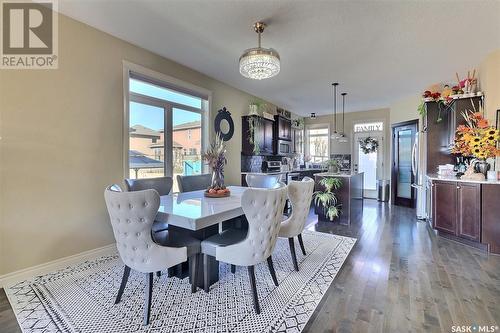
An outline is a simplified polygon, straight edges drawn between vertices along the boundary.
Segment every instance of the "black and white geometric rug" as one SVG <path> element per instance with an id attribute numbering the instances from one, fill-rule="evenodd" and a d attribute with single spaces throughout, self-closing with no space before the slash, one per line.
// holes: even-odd
<path id="1" fill-rule="evenodd" d="M 150 325 L 142 327 L 144 279 L 143 275 L 132 271 L 121 302 L 115 306 L 114 302 L 123 272 L 123 264 L 117 255 L 105 257 L 66 268 L 60 271 L 35 278 L 31 281 L 23 281 L 5 289 L 23 333 L 46 332 L 242 332 L 248 333 L 263 332 L 300 332 L 307 322 L 350 252 L 356 240 L 352 238 L 304 230 L 303 237 L 307 255 L 303 256 L 297 243 L 296 248 L 300 272 L 294 271 L 287 239 L 279 239 L 273 255 L 273 260 L 279 283 L 278 288 L 274 285 L 265 262 L 256 267 L 257 288 L 261 307 L 261 315 L 254 313 L 247 269 L 238 267 L 235 274 L 231 274 L 229 265 L 220 264 L 220 281 L 213 285 L 208 294 L 201 290 L 191 295 L 188 279 L 167 278 L 166 273 L 159 278 L 155 277 Z"/>

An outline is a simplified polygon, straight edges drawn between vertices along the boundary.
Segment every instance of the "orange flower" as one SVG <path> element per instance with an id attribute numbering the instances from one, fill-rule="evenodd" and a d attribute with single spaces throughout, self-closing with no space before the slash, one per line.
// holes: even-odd
<path id="1" fill-rule="evenodd" d="M 489 124 L 487 120 L 483 118 L 477 121 L 477 127 L 480 128 L 485 129 L 483 128 L 488 128 L 489 126 Z"/>

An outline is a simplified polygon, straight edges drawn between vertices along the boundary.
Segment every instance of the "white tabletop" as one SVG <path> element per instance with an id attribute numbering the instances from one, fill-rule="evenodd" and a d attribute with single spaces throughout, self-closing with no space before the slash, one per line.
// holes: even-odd
<path id="1" fill-rule="evenodd" d="M 204 196 L 204 190 L 166 195 L 161 197 L 160 207 L 156 218 L 157 220 L 164 221 L 171 225 L 191 230 L 199 230 L 212 225 L 240 216 L 244 214 L 241 204 L 241 197 L 244 191 L 249 188 L 238 186 L 228 186 L 231 193 L 230 197 L 218 198 L 209 198 Z"/>

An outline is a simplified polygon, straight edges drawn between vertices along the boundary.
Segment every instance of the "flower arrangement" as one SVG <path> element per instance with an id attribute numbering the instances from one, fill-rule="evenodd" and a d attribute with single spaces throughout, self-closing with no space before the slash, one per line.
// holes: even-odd
<path id="1" fill-rule="evenodd" d="M 500 138 L 499 131 L 492 126 L 490 126 L 488 121 L 483 116 L 481 112 L 474 112 L 470 110 L 466 110 L 462 115 L 466 121 L 466 125 L 461 125 L 457 127 L 454 146 L 451 153 L 460 154 L 464 156 L 472 156 L 479 159 L 484 160 L 491 157 L 496 157 L 500 156 L 500 149 L 497 148 L 497 143 Z"/>
<path id="2" fill-rule="evenodd" d="M 376 139 L 371 137 L 367 137 L 367 138 L 359 140 L 360 148 L 362 149 L 363 153 L 367 154 L 375 152 L 378 148 L 379 147 L 379 143 Z"/>
<path id="3" fill-rule="evenodd" d="M 215 193 L 222 194 L 228 192 L 228 190 L 224 185 L 224 167 L 227 162 L 226 155 L 226 147 L 224 142 L 220 133 L 216 133 L 215 139 L 210 145 L 209 149 L 204 153 L 203 152 L 202 158 L 207 161 L 209 166 L 212 170 L 212 180 L 210 188 L 208 190 L 209 193 Z M 221 191 L 220 193 L 217 191 Z"/>

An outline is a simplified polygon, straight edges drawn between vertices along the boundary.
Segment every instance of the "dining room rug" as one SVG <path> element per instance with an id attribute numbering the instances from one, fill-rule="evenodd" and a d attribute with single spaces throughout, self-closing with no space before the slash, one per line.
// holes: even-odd
<path id="1" fill-rule="evenodd" d="M 279 283 L 277 288 L 273 283 L 266 263 L 257 265 L 255 271 L 262 314 L 257 315 L 254 311 L 247 269 L 238 266 L 235 274 L 230 273 L 230 265 L 220 264 L 220 280 L 212 286 L 209 293 L 200 290 L 192 295 L 188 278 L 167 277 L 165 273 L 154 280 L 151 320 L 149 326 L 142 326 L 145 282 L 143 274 L 132 271 L 121 302 L 115 306 L 114 301 L 120 284 L 124 266 L 117 254 L 81 263 L 56 272 L 18 283 L 5 289 L 19 324 L 24 333 L 44 332 L 238 332 L 250 333 L 261 332 L 300 332 L 303 328 L 331 284 L 355 243 L 357 239 L 312 231 L 304 231 L 303 238 L 307 254 L 303 256 L 297 243 L 296 246 L 300 271 L 296 272 L 293 268 L 287 239 L 279 239 L 273 254 L 273 260 Z"/>

